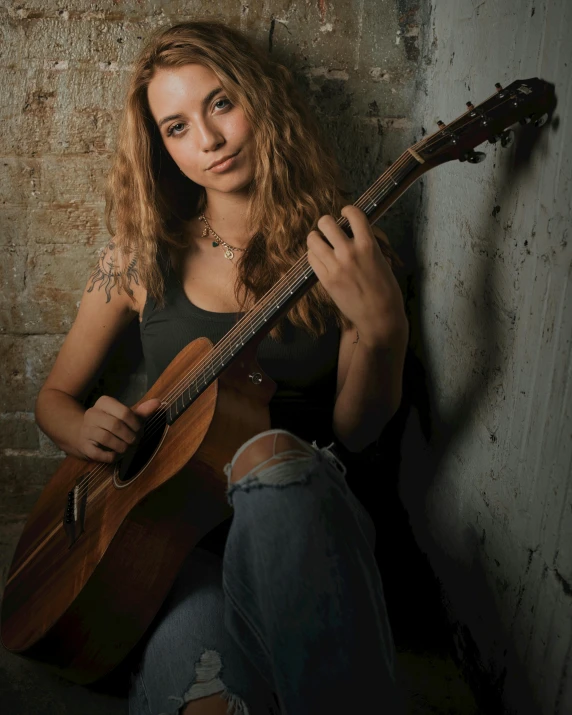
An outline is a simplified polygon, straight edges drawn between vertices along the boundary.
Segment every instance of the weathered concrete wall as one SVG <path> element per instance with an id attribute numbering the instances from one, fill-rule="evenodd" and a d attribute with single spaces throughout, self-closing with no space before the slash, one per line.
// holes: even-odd
<path id="1" fill-rule="evenodd" d="M 239 28 L 294 70 L 298 83 L 321 118 L 345 170 L 354 199 L 413 141 L 411 115 L 419 56 L 415 5 L 409 0 L 307 0 L 229 0 L 213 3 L 203 0 L 95 0 L 22 0 L 0 3 L 0 239 L 4 257 L 0 265 L 0 347 L 2 366 L 0 389 L 0 589 L 25 518 L 62 456 L 32 422 L 35 398 L 74 319 L 81 294 L 100 248 L 109 240 L 103 222 L 104 179 L 109 168 L 117 121 L 131 64 L 151 28 L 201 16 L 222 19 Z M 49 678 L 36 668 L 0 649 L 0 667 L 11 684 L 1 698 L 10 713 L 97 713 L 124 705 Z M 143 372 L 136 351 L 122 349 L 98 388 L 132 403 L 144 392 Z M 408 202 L 404 200 L 383 223 L 398 246 L 409 227 Z M 124 344 L 137 341 L 136 325 Z"/>
<path id="2" fill-rule="evenodd" d="M 508 150 L 485 144 L 486 162 L 472 166 L 455 162 L 434 170 L 424 178 L 423 202 L 416 247 L 419 266 L 414 333 L 415 350 L 426 369 L 428 389 L 425 404 L 420 398 L 406 426 L 401 490 L 419 541 L 427 550 L 444 587 L 456 625 L 460 654 L 487 675 L 492 689 L 502 692 L 505 712 L 557 714 L 572 713 L 572 464 L 571 359 L 572 314 L 571 293 L 571 128 L 572 4 L 567 0 L 548 2 L 442 0 L 431 3 L 426 40 L 426 98 L 420 113 L 422 125 L 433 134 L 437 118 L 449 122 L 464 112 L 468 99 L 477 104 L 494 92 L 494 85 L 537 76 L 554 84 L 559 102 L 553 123 L 539 131 L 518 127 L 516 144 Z"/>

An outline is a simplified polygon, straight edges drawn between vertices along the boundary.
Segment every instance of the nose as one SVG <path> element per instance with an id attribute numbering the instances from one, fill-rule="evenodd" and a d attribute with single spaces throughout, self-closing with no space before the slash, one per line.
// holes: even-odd
<path id="1" fill-rule="evenodd" d="M 200 149 L 205 152 L 214 151 L 224 145 L 225 139 L 219 128 L 215 125 L 207 121 L 203 121 L 197 126 L 198 134 L 198 141 Z"/>

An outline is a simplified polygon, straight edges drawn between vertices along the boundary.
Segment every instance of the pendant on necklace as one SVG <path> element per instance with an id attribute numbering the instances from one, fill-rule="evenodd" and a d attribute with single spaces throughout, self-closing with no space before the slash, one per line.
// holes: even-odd
<path id="1" fill-rule="evenodd" d="M 232 260 L 234 255 L 232 251 L 229 249 L 228 248 L 224 254 L 227 259 Z"/>
<path id="2" fill-rule="evenodd" d="M 219 244 L 217 243 L 219 242 L 213 241 L 212 244 L 213 247 L 218 247 Z"/>

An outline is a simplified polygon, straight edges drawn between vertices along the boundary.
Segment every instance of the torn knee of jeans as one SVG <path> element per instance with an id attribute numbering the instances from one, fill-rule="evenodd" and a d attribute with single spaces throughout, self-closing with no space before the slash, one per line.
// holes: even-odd
<path id="1" fill-rule="evenodd" d="M 320 449 L 315 440 L 312 445 L 313 450 L 312 454 L 305 450 L 287 450 L 273 455 L 259 464 L 235 483 L 230 482 L 234 462 L 226 464 L 223 469 L 228 481 L 227 492 L 227 501 L 232 507 L 232 493 L 238 489 L 246 491 L 252 488 L 267 486 L 282 487 L 298 483 L 308 483 L 310 474 L 315 465 L 315 461 L 323 460 L 331 464 L 337 472 L 344 477 L 347 471 L 346 467 L 337 456 L 330 450 L 334 443 Z M 306 466 L 297 470 L 292 470 L 292 462 Z"/>
<path id="2" fill-rule="evenodd" d="M 308 449 L 309 446 L 302 440 L 286 430 L 279 428 L 275 428 L 254 436 L 242 445 L 235 454 L 231 462 L 226 464 L 223 468 L 224 473 L 227 476 L 229 487 L 231 483 L 231 475 L 237 460 L 244 450 L 248 449 L 252 444 L 261 438 L 273 434 L 274 440 L 272 455 L 260 463 L 255 465 L 251 470 L 238 481 L 249 481 L 250 475 L 255 475 L 258 471 L 262 475 L 267 476 L 270 469 L 263 471 L 263 467 L 271 462 L 275 462 L 272 466 L 278 462 L 289 461 L 306 461 L 312 458 L 315 452 L 315 448 Z M 276 441 L 278 436 L 283 433 L 297 441 L 300 446 L 294 449 L 280 450 L 276 451 Z"/>
<path id="3" fill-rule="evenodd" d="M 243 700 L 229 691 L 221 678 L 222 661 L 218 652 L 213 649 L 204 651 L 195 667 L 195 681 L 184 694 L 182 698 L 170 696 L 170 700 L 177 701 L 177 705 L 181 708 L 190 702 L 201 698 L 218 694 L 228 702 L 227 715 L 249 715 L 249 711 Z"/>
<path id="4" fill-rule="evenodd" d="M 226 471 L 228 479 L 227 498 L 228 502 L 232 507 L 232 495 L 236 490 L 249 491 L 250 489 L 268 487 L 283 488 L 293 484 L 308 484 L 314 466 L 315 458 L 311 455 L 300 455 L 285 460 L 283 452 L 258 465 L 235 483 L 231 483 L 230 478 L 231 470 Z M 275 460 L 273 464 L 263 466 L 271 460 Z M 297 469 L 293 469 L 293 463 L 297 464 Z"/>

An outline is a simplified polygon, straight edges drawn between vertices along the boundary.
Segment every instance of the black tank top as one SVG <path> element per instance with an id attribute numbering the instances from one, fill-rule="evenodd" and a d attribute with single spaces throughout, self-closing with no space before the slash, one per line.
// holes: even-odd
<path id="1" fill-rule="evenodd" d="M 287 429 L 310 442 L 316 440 L 319 446 L 327 446 L 334 438 L 331 427 L 336 387 L 340 332 L 334 318 L 329 318 L 326 333 L 315 339 L 304 330 L 285 320 L 283 337 L 280 342 L 267 336 L 261 341 L 257 355 L 259 365 L 269 377 L 277 383 L 277 389 L 270 403 L 271 426 Z M 242 314 L 211 312 L 194 305 L 187 297 L 178 276 L 168 261 L 162 256 L 159 262 L 165 278 L 165 306 L 161 309 L 151 297 L 147 298 L 140 326 L 140 331 L 149 389 L 177 354 L 192 341 L 200 337 L 208 337 L 215 345 L 234 326 Z"/>

